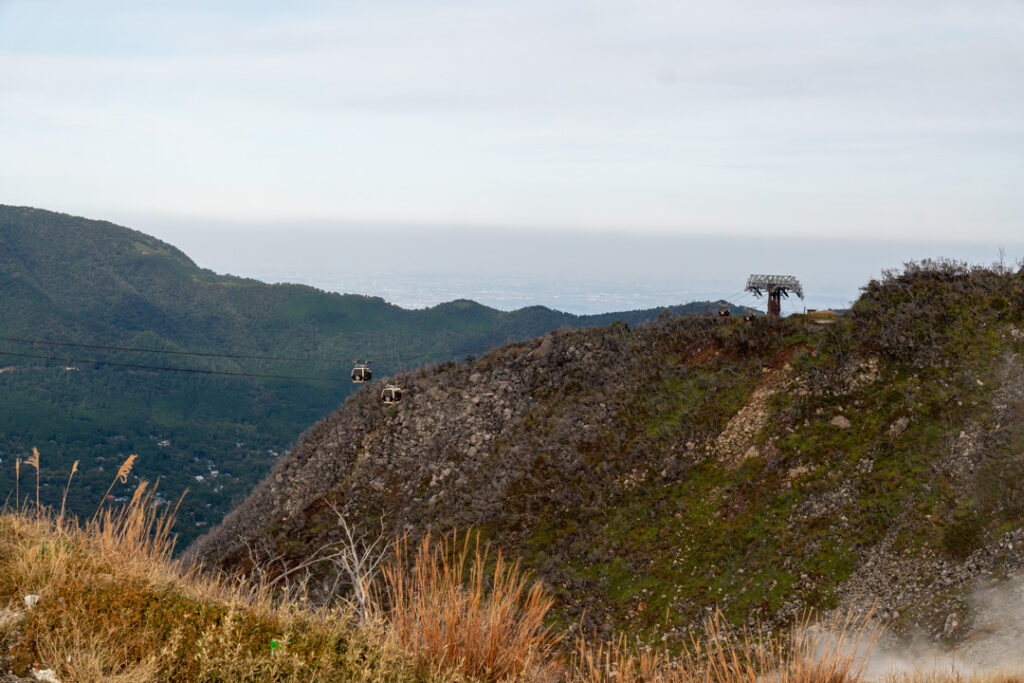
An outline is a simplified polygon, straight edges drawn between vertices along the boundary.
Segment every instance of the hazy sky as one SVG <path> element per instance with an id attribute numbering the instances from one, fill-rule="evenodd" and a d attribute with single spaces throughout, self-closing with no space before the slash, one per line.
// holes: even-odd
<path id="1" fill-rule="evenodd" d="M 36 206 L 122 222 L 176 243 L 207 233 L 232 237 L 254 225 L 267 236 L 296 225 L 304 231 L 361 240 L 383 272 L 395 247 L 374 242 L 397 224 L 408 234 L 522 234 L 530 241 L 561 231 L 687 236 L 771 235 L 874 241 L 883 251 L 892 240 L 939 247 L 919 251 L 920 256 L 959 255 L 955 242 L 969 242 L 985 254 L 1024 239 L 1024 0 L 628 0 L 476 0 L 341 2 L 296 1 L 0 0 L 0 202 Z M 898 262 L 894 251 L 875 255 L 882 266 Z M 204 262 L 204 241 L 199 238 L 189 253 Z M 429 246 L 458 250 L 458 241 Z"/>
<path id="2" fill-rule="evenodd" d="M 587 0 L 299 2 L 0 0 L 0 200 L 109 216 L 149 213 L 239 219 L 305 218 L 457 225 L 696 232 L 778 233 L 799 235 L 1005 238 L 1020 231 L 1024 200 L 1024 4 L 1019 0 L 776 0 Z"/>

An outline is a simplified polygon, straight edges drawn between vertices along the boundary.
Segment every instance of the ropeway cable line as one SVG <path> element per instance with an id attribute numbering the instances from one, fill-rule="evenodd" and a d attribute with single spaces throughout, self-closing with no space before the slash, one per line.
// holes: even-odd
<path id="1" fill-rule="evenodd" d="M 175 355 L 221 358 L 264 360 L 295 362 L 342 362 L 337 360 L 305 357 L 275 356 L 187 351 L 106 345 L 89 344 L 72 342 L 64 342 L 12 337 L 0 337 L 0 341 L 40 345 L 121 351 Z"/>
<path id="2" fill-rule="evenodd" d="M 0 356 L 6 356 L 67 363 L 77 363 L 87 365 L 99 365 L 159 371 L 181 372 L 195 374 L 286 380 L 344 382 L 344 378 L 337 377 L 304 375 L 289 375 L 285 374 L 219 370 L 202 368 L 191 368 L 116 361 L 59 356 L 0 350 Z M 71 343 L 39 342 L 32 340 L 18 340 L 28 343 L 50 343 L 56 345 L 138 352 L 166 353 L 210 357 L 243 358 L 267 360 L 280 358 L 264 356 L 250 356 L 242 354 L 218 354 L 194 352 L 181 352 L 137 349 L 126 347 L 117 347 Z M 439 354 L 429 353 L 410 355 L 404 359 L 417 357 L 438 356 Z M 480 350 L 474 347 L 470 352 Z"/>
<path id="3" fill-rule="evenodd" d="M 88 344 L 84 343 L 0 336 L 0 341 L 37 345 L 115 351 L 215 358 L 241 359 L 292 362 L 303 362 L 329 364 L 349 364 L 348 360 L 294 356 L 281 356 L 175 350 L 112 345 Z M 459 354 L 484 352 L 490 349 L 475 345 L 459 350 L 453 350 L 443 353 L 429 351 L 413 354 L 403 354 L 394 358 L 394 362 L 399 363 L 416 359 L 432 357 L 448 357 L 454 360 Z"/>
<path id="4" fill-rule="evenodd" d="M 45 360 L 59 362 L 89 364 L 152 370 L 182 372 L 198 374 L 219 375 L 273 379 L 320 381 L 329 381 L 334 382 L 341 381 L 337 378 L 320 376 L 283 375 L 278 374 L 225 371 L 209 369 L 163 366 L 67 357 L 50 356 L 0 350 L 0 356 L 9 356 Z"/>

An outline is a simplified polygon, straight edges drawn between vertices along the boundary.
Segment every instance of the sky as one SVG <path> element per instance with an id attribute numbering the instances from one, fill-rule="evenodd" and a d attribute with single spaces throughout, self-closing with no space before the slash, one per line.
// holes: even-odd
<path id="1" fill-rule="evenodd" d="M 580 269 L 575 281 L 608 279 L 614 269 L 576 264 L 582 243 L 591 244 L 595 263 L 617 263 L 622 287 L 673 268 L 648 266 L 650 253 L 679 249 L 678 270 L 731 281 L 744 276 L 701 254 L 744 243 L 776 269 L 801 252 L 811 261 L 852 258 L 856 280 L 822 269 L 844 292 L 906 257 L 994 255 L 999 246 L 1024 257 L 1024 0 L 631 0 L 469 0 L 345 2 L 0 0 L 0 203 L 34 206 L 120 222 L 181 246 L 202 265 L 257 276 L 308 273 L 317 245 L 330 245 L 349 276 L 453 275 L 453 261 L 477 263 L 486 273 L 550 279 Z M 505 259 L 510 244 L 538 245 L 532 259 Z"/>

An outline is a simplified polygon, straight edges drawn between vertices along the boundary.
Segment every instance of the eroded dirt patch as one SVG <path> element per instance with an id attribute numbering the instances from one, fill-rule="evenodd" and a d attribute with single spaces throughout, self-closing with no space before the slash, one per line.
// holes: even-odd
<path id="1" fill-rule="evenodd" d="M 729 466 L 736 466 L 745 459 L 760 454 L 756 442 L 757 437 L 768 424 L 771 418 L 770 399 L 778 392 L 788 387 L 790 366 L 786 364 L 778 369 L 766 368 L 763 379 L 752 392 L 746 404 L 731 418 L 715 441 L 714 452 L 719 461 Z"/>

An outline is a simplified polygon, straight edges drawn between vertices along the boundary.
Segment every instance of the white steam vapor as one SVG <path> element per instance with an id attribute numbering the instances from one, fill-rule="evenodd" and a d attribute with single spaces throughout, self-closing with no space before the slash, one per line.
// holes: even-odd
<path id="1" fill-rule="evenodd" d="M 838 650 L 863 662 L 863 677 L 870 681 L 914 679 L 924 673 L 933 672 L 955 678 L 961 675 L 982 675 L 1024 671 L 1024 574 L 1005 582 L 977 587 L 968 599 L 969 614 L 954 613 L 947 620 L 947 630 L 963 629 L 958 635 L 959 643 L 952 647 L 934 641 L 926 635 L 901 641 L 885 633 L 879 638 L 869 632 L 851 639 L 849 633 L 842 637 L 823 627 L 812 627 L 804 636 L 815 640 L 815 651 L 821 659 Z"/>

